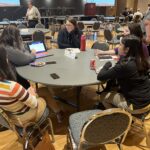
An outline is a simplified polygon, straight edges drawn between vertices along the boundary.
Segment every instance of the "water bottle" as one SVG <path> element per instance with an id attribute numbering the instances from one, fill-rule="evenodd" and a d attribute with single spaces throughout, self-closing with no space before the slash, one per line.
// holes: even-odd
<path id="1" fill-rule="evenodd" d="M 83 51 L 87 50 L 86 49 L 86 39 L 85 35 L 82 35 L 81 38 L 80 50 Z"/>
<path id="2" fill-rule="evenodd" d="M 93 40 L 96 41 L 97 39 L 97 32 L 94 32 Z"/>

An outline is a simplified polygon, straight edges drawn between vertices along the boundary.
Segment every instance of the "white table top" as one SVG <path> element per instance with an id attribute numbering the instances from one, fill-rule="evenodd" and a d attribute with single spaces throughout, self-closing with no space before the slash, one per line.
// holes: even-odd
<path id="1" fill-rule="evenodd" d="M 20 29 L 20 33 L 22 36 L 31 35 L 36 31 L 40 30 L 41 31 L 45 33 L 47 33 L 51 30 L 47 29 L 41 28 L 22 28 L 24 29 Z"/>
<path id="2" fill-rule="evenodd" d="M 22 23 L 26 23 L 28 21 L 0 21 L 0 25 L 4 25 L 15 24 L 19 24 L 21 22 Z"/>

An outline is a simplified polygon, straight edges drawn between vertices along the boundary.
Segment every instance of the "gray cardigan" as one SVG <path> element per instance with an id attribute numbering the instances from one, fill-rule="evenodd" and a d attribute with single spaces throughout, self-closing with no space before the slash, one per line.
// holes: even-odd
<path id="1" fill-rule="evenodd" d="M 6 46 L 6 48 L 8 55 L 8 59 L 9 61 L 14 67 L 27 65 L 35 60 L 35 58 L 36 58 L 34 54 L 29 54 L 31 53 L 23 52 L 26 50 L 18 50 L 12 47 L 8 46 Z"/>

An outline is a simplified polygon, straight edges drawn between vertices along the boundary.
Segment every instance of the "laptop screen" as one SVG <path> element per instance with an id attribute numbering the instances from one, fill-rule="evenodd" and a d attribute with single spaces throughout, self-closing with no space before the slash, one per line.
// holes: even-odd
<path id="1" fill-rule="evenodd" d="M 38 41 L 34 42 L 28 43 L 28 46 L 30 51 L 34 50 L 37 52 L 35 53 L 46 52 L 46 48 L 44 42 L 40 41 Z"/>

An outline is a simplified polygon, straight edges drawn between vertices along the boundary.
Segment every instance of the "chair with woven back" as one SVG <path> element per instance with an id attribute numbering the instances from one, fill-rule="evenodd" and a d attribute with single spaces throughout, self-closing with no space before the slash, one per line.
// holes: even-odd
<path id="1" fill-rule="evenodd" d="M 52 142 L 56 141 L 55 140 L 54 137 L 54 133 L 52 123 L 50 118 L 49 117 L 49 111 L 47 107 L 43 115 L 39 121 L 37 122 L 30 122 L 26 124 L 22 127 L 19 127 L 14 124 L 13 120 L 10 119 L 9 114 L 6 113 L 8 112 L 2 111 L 1 110 L 0 117 L 0 123 L 3 127 L 4 126 L 10 130 L 14 131 L 17 135 L 18 137 L 18 141 L 23 145 L 24 149 L 25 150 L 35 150 L 35 148 L 41 140 L 43 136 L 46 132 L 51 133 Z"/>
<path id="2" fill-rule="evenodd" d="M 95 41 L 97 42 L 94 42 L 91 48 L 92 49 L 97 49 L 105 51 L 109 50 L 109 44 L 106 42 L 101 42 Z"/>
<path id="3" fill-rule="evenodd" d="M 85 27 L 83 22 L 78 22 L 77 25 L 78 23 L 78 28 L 82 31 L 83 31 Z"/>
<path id="4" fill-rule="evenodd" d="M 39 24 L 36 24 L 35 28 L 41 29 L 45 29 L 45 26 L 41 23 L 37 23 Z M 52 36 L 48 35 L 45 35 L 45 39 L 48 40 L 52 39 Z"/>
<path id="5" fill-rule="evenodd" d="M 17 25 L 17 28 L 22 29 L 27 28 L 27 26 L 25 24 L 21 23 Z"/>
<path id="6" fill-rule="evenodd" d="M 94 22 L 93 26 L 92 27 L 92 32 L 96 32 L 99 33 L 100 29 L 100 22 Z"/>
<path id="7" fill-rule="evenodd" d="M 35 25 L 35 28 L 43 28 L 44 30 L 45 26 L 41 23 L 39 23 Z"/>
<path id="8" fill-rule="evenodd" d="M 109 29 L 105 28 L 104 32 L 104 36 L 107 42 L 108 43 L 112 45 L 112 49 L 114 46 L 115 45 L 116 45 L 120 43 L 120 41 L 121 40 L 117 39 L 117 36 L 113 37 L 112 33 Z"/>
<path id="9" fill-rule="evenodd" d="M 43 41 L 44 43 L 45 37 L 44 32 L 43 32 L 39 30 L 38 30 L 34 32 L 32 36 L 32 40 L 35 41 Z"/>
<path id="10" fill-rule="evenodd" d="M 118 108 L 112 108 L 114 109 L 109 109 L 104 111 L 98 110 L 91 110 L 75 113 L 70 116 L 69 121 L 69 125 L 67 137 L 67 145 L 71 147 L 72 150 L 81 150 L 99 146 L 105 147 L 105 144 L 113 143 L 117 145 L 120 150 L 122 149 L 122 144 L 130 128 L 131 122 L 132 122 L 132 118 L 130 114 L 122 109 Z"/>
<path id="11" fill-rule="evenodd" d="M 138 109 L 133 109 L 133 107 L 131 104 L 129 108 L 127 108 L 127 110 L 132 116 L 133 121 L 132 124 L 133 127 L 139 129 L 141 129 L 145 132 L 143 132 L 145 135 L 146 139 L 146 143 L 149 148 L 150 148 L 150 137 L 148 132 L 147 131 L 145 123 L 146 125 L 146 121 L 150 120 L 150 115 L 149 117 L 150 111 L 150 104 L 146 106 L 146 107 Z"/>

